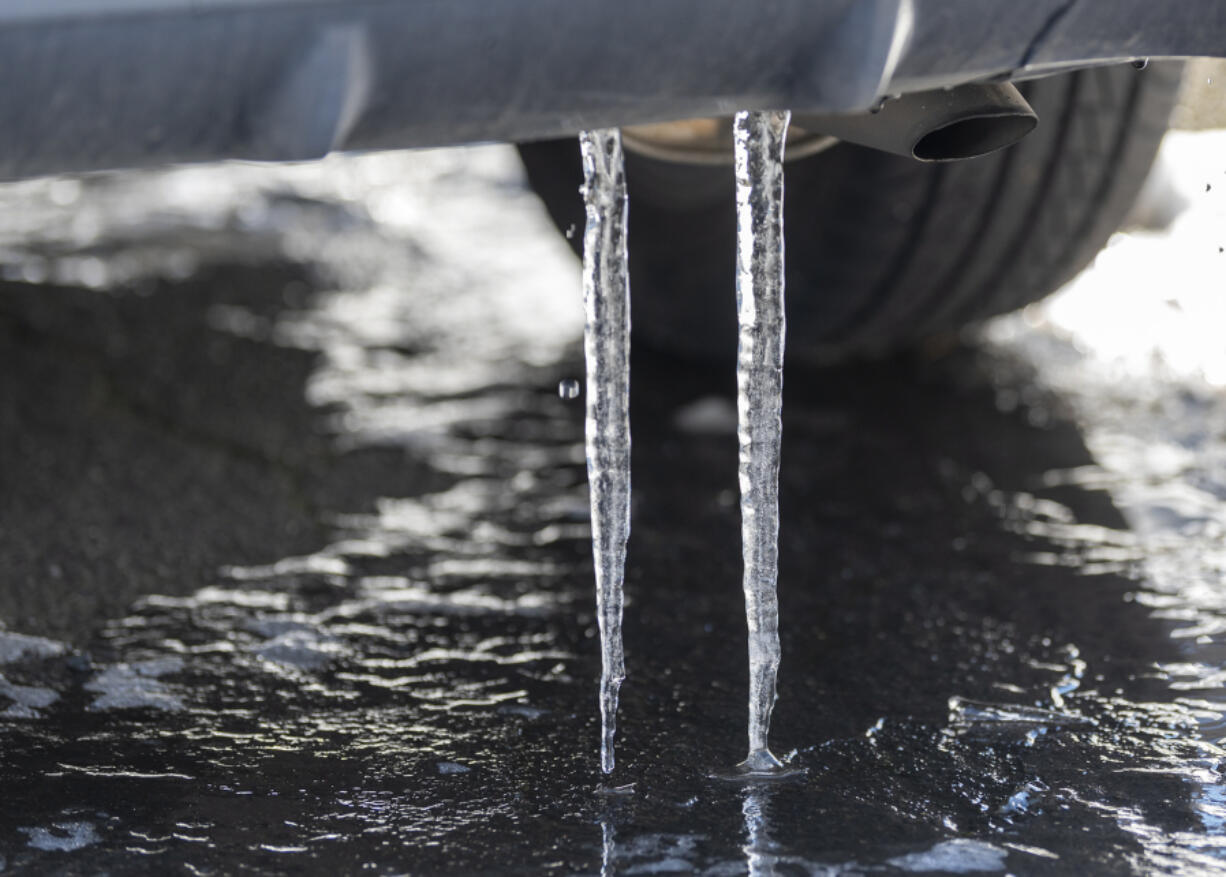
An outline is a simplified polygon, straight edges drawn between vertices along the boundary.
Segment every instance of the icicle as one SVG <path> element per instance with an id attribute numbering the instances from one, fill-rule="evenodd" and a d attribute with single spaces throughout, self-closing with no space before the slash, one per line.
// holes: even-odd
<path id="1" fill-rule="evenodd" d="M 770 717 L 776 698 L 776 679 L 780 656 L 777 591 L 778 551 L 778 482 L 780 459 L 784 332 L 783 152 L 790 112 L 738 112 L 734 125 L 737 214 L 737 297 L 739 332 L 737 372 L 739 461 L 744 572 L 743 581 L 747 617 L 750 688 L 748 733 L 749 753 L 739 769 L 749 773 L 770 773 L 782 767 L 768 748 Z"/>
<path id="2" fill-rule="evenodd" d="M 602 723 L 601 768 L 608 775 L 614 768 L 614 742 L 619 689 L 625 675 L 622 629 L 624 568 L 630 520 L 629 342 L 630 324 L 626 234 L 627 204 L 621 137 L 618 129 L 598 129 L 580 134 L 585 180 L 586 218 L 583 281 L 586 320 L 584 338 L 587 379 L 585 436 L 592 523 L 593 552 L 602 658 L 600 705 Z"/>

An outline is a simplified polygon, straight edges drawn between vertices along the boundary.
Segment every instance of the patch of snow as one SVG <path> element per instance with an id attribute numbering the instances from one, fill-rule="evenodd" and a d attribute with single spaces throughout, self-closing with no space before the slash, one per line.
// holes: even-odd
<path id="1" fill-rule="evenodd" d="M 0 712 L 0 716 L 8 718 L 37 718 L 40 714 L 37 710 L 47 707 L 59 699 L 59 694 L 49 688 L 19 685 L 8 680 L 0 674 L 0 698 L 6 698 L 13 702 Z"/>
<path id="2" fill-rule="evenodd" d="M 254 648 L 255 654 L 264 660 L 283 666 L 310 671 L 323 669 L 345 650 L 337 640 L 309 627 L 299 626 L 274 636 Z"/>
<path id="3" fill-rule="evenodd" d="M 35 849 L 46 851 L 74 851 L 99 842 L 101 839 L 93 825 L 88 822 L 58 822 L 53 825 L 54 830 L 40 827 L 25 827 L 18 829 L 29 838 L 28 845 Z"/>
<path id="4" fill-rule="evenodd" d="M 888 860 L 889 864 L 904 870 L 919 872 L 976 873 L 1004 871 L 1007 851 L 986 842 L 967 839 L 954 839 L 939 843 L 928 850 L 898 857 Z"/>
<path id="5" fill-rule="evenodd" d="M 151 708 L 172 712 L 186 709 L 182 699 L 171 691 L 158 677 L 183 670 L 183 661 L 175 656 L 134 663 L 120 663 L 107 668 L 84 686 L 88 690 L 100 694 L 88 708 L 93 711 L 116 709 Z"/>
<path id="6" fill-rule="evenodd" d="M 24 660 L 32 660 L 53 657 L 64 654 L 68 649 L 64 644 L 50 639 L 0 630 L 0 665 L 9 664 Z"/>

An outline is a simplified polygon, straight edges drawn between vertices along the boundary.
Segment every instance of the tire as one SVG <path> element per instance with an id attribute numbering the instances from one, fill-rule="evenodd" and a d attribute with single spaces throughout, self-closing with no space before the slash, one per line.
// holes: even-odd
<path id="1" fill-rule="evenodd" d="M 1026 305 L 1059 288 L 1092 260 L 1129 211 L 1156 153 L 1177 95 L 1181 65 L 1153 64 L 1142 72 L 1130 66 L 1092 69 L 1025 83 L 1020 86 L 1040 117 L 1039 127 L 1018 145 L 983 158 L 935 166 L 844 143 L 787 165 L 785 186 L 788 352 L 811 360 L 882 354 Z M 734 261 L 736 228 L 732 168 L 672 164 L 629 153 L 626 160 L 630 208 L 629 248 L 635 337 L 653 347 L 686 354 L 729 355 L 736 349 Z M 581 250 L 584 213 L 578 190 L 583 175 L 575 140 L 520 145 L 529 181 L 561 230 L 573 227 L 572 247 Z"/>

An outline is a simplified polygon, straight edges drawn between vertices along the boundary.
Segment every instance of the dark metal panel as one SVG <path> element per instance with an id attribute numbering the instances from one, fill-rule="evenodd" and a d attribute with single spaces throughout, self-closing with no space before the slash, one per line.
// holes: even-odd
<path id="1" fill-rule="evenodd" d="M 191 13 L 166 8 L 111 16 L 0 25 L 0 163 L 0 177 L 224 157 L 290 159 L 322 154 L 331 148 L 373 148 L 436 145 L 468 141 L 529 139 L 570 134 L 584 127 L 733 112 L 737 108 L 782 107 L 831 111 L 856 109 L 872 103 L 894 54 L 900 0 L 781 0 L 715 6 L 706 0 L 600 0 L 521 0 L 515 3 L 456 0 L 369 2 L 314 2 L 193 7 Z"/>
<path id="2" fill-rule="evenodd" d="M 1067 64 L 1089 65 L 1138 56 L 1226 54 L 1226 4 L 1216 0 L 764 0 L 719 3 L 709 0 L 98 0 L 12 0 L 0 3 L 0 179 L 55 172 L 222 158 L 299 159 L 331 150 L 426 146 L 485 140 L 524 140 L 572 134 L 583 128 L 730 113 L 738 109 L 788 108 L 809 114 L 863 111 L 881 94 L 914 92 L 995 76 L 1038 75 Z"/>

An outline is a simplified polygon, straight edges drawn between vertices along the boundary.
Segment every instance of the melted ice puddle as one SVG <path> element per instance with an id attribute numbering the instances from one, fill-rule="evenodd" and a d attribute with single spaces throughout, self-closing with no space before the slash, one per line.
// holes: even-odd
<path id="1" fill-rule="evenodd" d="M 600 690 L 602 771 L 608 775 L 614 770 L 614 742 L 619 689 L 625 675 L 622 629 L 624 571 L 630 512 L 629 350 L 630 316 L 626 239 L 627 201 L 621 138 L 618 129 L 600 129 L 581 133 L 587 220 L 584 241 L 583 287 L 585 310 L 584 348 L 587 376 L 585 450 L 589 482 L 598 619 L 602 657 Z"/>

